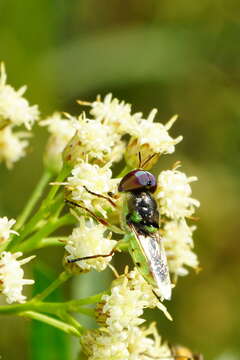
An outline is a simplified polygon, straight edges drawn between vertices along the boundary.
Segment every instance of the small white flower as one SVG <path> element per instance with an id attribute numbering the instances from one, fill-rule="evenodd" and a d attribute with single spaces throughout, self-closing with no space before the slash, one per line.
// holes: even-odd
<path id="1" fill-rule="evenodd" d="M 69 119 L 62 118 L 61 114 L 56 111 L 53 115 L 42 121 L 40 123 L 41 126 L 47 126 L 48 130 L 51 135 L 48 141 L 45 156 L 45 162 L 48 168 L 53 170 L 57 172 L 61 169 L 62 165 L 62 154 L 65 147 L 75 134 L 76 130 L 71 120 Z"/>
<path id="2" fill-rule="evenodd" d="M 82 336 L 81 341 L 84 353 L 87 355 L 87 360 L 129 360 L 128 341 L 128 331 L 116 332 L 111 333 L 108 329 L 104 328 L 103 329 L 93 330 L 88 331 Z"/>
<path id="3" fill-rule="evenodd" d="M 169 270 L 173 273 L 178 276 L 183 276 L 188 274 L 188 270 L 184 267 L 187 266 L 196 269 L 198 268 L 199 264 L 196 254 L 192 251 L 193 245 L 192 233 L 197 228 L 194 226 L 189 227 L 184 219 L 176 221 L 175 220 L 168 222 L 164 225 L 163 233 L 162 234 L 167 257 L 168 259 Z"/>
<path id="4" fill-rule="evenodd" d="M 158 359 L 160 360 L 165 358 L 169 360 L 173 360 L 171 351 L 167 344 L 162 343 L 161 338 L 157 332 L 155 324 L 151 324 L 148 328 L 131 327 L 128 331 L 124 330 L 120 332 L 113 332 L 105 327 L 98 330 L 91 330 L 85 333 L 82 338 L 82 344 L 84 353 L 86 354 L 89 360 L 147 360 Z"/>
<path id="5" fill-rule="evenodd" d="M 14 88 L 6 83 L 7 77 L 5 70 L 4 64 L 2 62 L 1 66 L 0 89 L 0 120 L 5 120 L 9 121 L 13 125 L 20 125 L 24 124 L 27 129 L 30 130 L 34 122 L 38 119 L 39 115 L 39 111 L 37 105 L 31 106 L 30 107 L 29 103 L 23 96 L 26 90 L 26 86 L 21 87 L 17 92 Z"/>
<path id="6" fill-rule="evenodd" d="M 67 144 L 70 139 L 72 138 L 76 131 L 75 127 L 70 119 L 66 119 L 62 117 L 61 113 L 57 112 L 56 112 L 44 120 L 42 120 L 39 124 L 42 126 L 47 126 L 48 130 L 50 134 L 56 137 L 59 137 L 63 143 Z"/>
<path id="7" fill-rule="evenodd" d="M 65 248 L 70 255 L 66 256 L 68 260 L 75 259 L 81 257 L 109 254 L 117 243 L 115 240 L 111 240 L 111 234 L 107 236 L 105 235 L 106 231 L 106 227 L 101 224 L 94 224 L 91 218 L 86 224 L 85 218 L 81 216 L 79 227 L 76 227 L 71 234 L 68 239 Z M 84 260 L 76 262 L 79 267 L 84 270 L 89 270 L 92 268 L 98 271 L 103 271 L 111 260 L 112 256 L 106 257 L 97 257 L 92 259 Z"/>
<path id="8" fill-rule="evenodd" d="M 94 116 L 94 118 L 104 122 L 105 124 L 112 125 L 116 127 L 116 131 L 118 131 L 119 125 L 127 122 L 131 120 L 131 105 L 123 101 L 119 101 L 117 98 L 113 98 L 111 92 L 104 97 L 103 102 L 99 96 L 93 103 L 90 103 L 91 108 L 90 114 Z"/>
<path id="9" fill-rule="evenodd" d="M 172 356 L 171 351 L 169 347 L 166 343 L 162 343 L 161 337 L 158 333 L 155 323 L 152 323 L 148 328 L 140 327 L 134 327 L 129 330 L 128 337 L 128 342 L 129 360 L 142 360 L 163 359 L 174 360 Z"/>
<path id="10" fill-rule="evenodd" d="M 189 183 L 197 180 L 197 177 L 187 177 L 184 173 L 177 170 L 169 170 L 161 172 L 158 178 L 158 185 L 157 190 L 155 194 L 156 198 L 159 203 L 159 208 L 161 214 L 174 219 L 191 216 L 195 212 L 195 207 L 199 207 L 200 205 L 199 201 L 190 197 L 192 191 Z"/>
<path id="11" fill-rule="evenodd" d="M 135 267 L 134 270 L 133 270 L 127 274 L 129 288 L 132 289 L 139 290 L 141 293 L 141 298 L 144 303 L 144 307 L 150 308 L 154 308 L 157 307 L 164 312 L 167 317 L 170 317 L 165 307 L 162 303 L 160 303 L 158 298 L 154 295 L 152 286 L 148 283 L 146 281 Z M 157 289 L 155 289 L 156 291 L 157 293 Z"/>
<path id="12" fill-rule="evenodd" d="M 142 293 L 138 290 L 132 290 L 128 288 L 127 282 L 121 286 L 114 286 L 111 290 L 111 295 L 104 295 L 102 299 L 105 303 L 103 309 L 103 313 L 107 313 L 107 318 L 106 323 L 111 331 L 121 331 L 130 327 L 135 326 L 142 324 L 145 320 L 139 317 L 143 314 L 144 303 L 141 298 Z"/>
<path id="13" fill-rule="evenodd" d="M 11 233 L 19 235 L 18 234 L 16 231 L 12 230 L 11 231 L 11 227 L 16 223 L 16 220 L 14 219 L 10 219 L 9 221 L 7 217 L 2 217 L 4 218 L 0 218 L 0 244 L 8 240 L 10 236 Z"/>
<path id="14" fill-rule="evenodd" d="M 89 162 L 99 163 L 104 164 L 110 161 L 119 161 L 121 158 L 125 149 L 125 144 L 121 139 L 120 135 L 116 133 L 113 128 L 103 123 L 97 119 L 94 120 L 86 118 L 84 113 L 77 119 L 70 117 L 76 130 L 76 134 L 75 135 L 66 148 L 64 155 L 64 158 L 67 162 L 70 158 L 71 163 L 76 164 L 82 159 L 88 158 Z M 117 153 L 115 152 L 116 147 L 118 148 Z"/>
<path id="15" fill-rule="evenodd" d="M 168 318 L 171 318 L 163 304 L 160 304 L 159 301 L 153 293 L 152 288 L 141 276 L 136 269 L 129 273 L 121 276 L 112 282 L 111 291 L 111 295 L 104 295 L 102 298 L 103 304 L 102 313 L 107 315 L 106 320 L 106 325 L 113 331 L 121 331 L 125 329 L 142 324 L 145 320 L 141 318 L 144 308 L 153 308 L 157 306 L 163 311 Z"/>
<path id="16" fill-rule="evenodd" d="M 4 161 L 9 169 L 11 169 L 12 168 L 14 163 L 16 162 L 26 154 L 25 148 L 27 147 L 28 143 L 28 141 L 23 138 L 27 138 L 31 135 L 27 133 L 17 132 L 13 133 L 11 127 L 7 126 L 2 130 L 0 130 L 0 162 Z"/>
<path id="17" fill-rule="evenodd" d="M 13 254 L 9 252 L 3 252 L 0 256 L 0 292 L 6 296 L 6 301 L 10 304 L 14 302 L 24 303 L 27 297 L 22 294 L 23 285 L 29 285 L 34 283 L 34 280 L 23 279 L 24 273 L 21 266 L 25 264 L 36 256 L 31 256 L 27 258 L 21 260 L 17 260 L 17 258 L 21 257 L 23 253 L 19 252 Z"/>
<path id="18" fill-rule="evenodd" d="M 173 153 L 175 149 L 175 145 L 182 140 L 182 135 L 174 139 L 168 134 L 168 131 L 176 120 L 177 118 L 175 115 L 166 125 L 156 122 L 155 124 L 153 121 L 157 111 L 155 108 L 150 113 L 147 119 L 139 118 L 138 114 L 135 114 L 130 121 L 122 125 L 122 130 L 127 133 L 129 133 L 135 140 L 136 138 L 139 146 L 148 145 L 152 151 L 152 152 L 160 154 L 168 154 Z"/>
<path id="19" fill-rule="evenodd" d="M 67 180 L 67 184 L 66 188 L 69 193 L 70 191 L 69 198 L 75 201 L 80 201 L 85 207 L 94 212 L 98 211 L 103 215 L 101 216 L 106 216 L 106 210 L 112 207 L 107 200 L 98 197 L 89 193 L 86 188 L 90 191 L 99 194 L 107 196 L 107 193 L 111 191 L 115 192 L 116 184 L 120 181 L 117 179 L 112 179 L 112 172 L 110 168 L 110 164 L 105 165 L 104 167 L 100 167 L 97 165 L 92 165 L 86 162 L 82 162 L 72 170 L 72 175 Z"/>

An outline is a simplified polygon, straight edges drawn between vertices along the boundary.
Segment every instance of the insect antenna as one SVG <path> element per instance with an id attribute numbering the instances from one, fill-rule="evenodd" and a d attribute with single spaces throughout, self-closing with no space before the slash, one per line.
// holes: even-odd
<path id="1" fill-rule="evenodd" d="M 108 222 L 103 219 L 99 217 L 90 210 L 87 208 L 79 204 L 74 201 L 67 200 L 63 200 L 68 204 L 76 207 L 78 207 L 84 210 L 92 217 L 98 222 L 106 226 L 108 226 Z"/>
<path id="2" fill-rule="evenodd" d="M 142 167 L 142 158 L 140 150 L 138 153 L 139 162 L 139 166 L 138 166 L 140 170 Z"/>
<path id="3" fill-rule="evenodd" d="M 146 168 L 146 166 L 154 157 L 158 155 L 159 154 L 155 153 L 151 155 L 146 158 L 141 165 L 143 169 L 145 166 Z"/>
<path id="4" fill-rule="evenodd" d="M 98 222 L 105 226 L 114 232 L 119 234 L 123 234 L 124 233 L 123 230 L 122 230 L 116 226 L 112 225 L 106 220 L 98 216 L 92 211 L 86 207 L 74 201 L 72 201 L 67 199 L 63 200 L 69 205 L 75 207 L 77 207 L 85 211 L 93 218 Z"/>

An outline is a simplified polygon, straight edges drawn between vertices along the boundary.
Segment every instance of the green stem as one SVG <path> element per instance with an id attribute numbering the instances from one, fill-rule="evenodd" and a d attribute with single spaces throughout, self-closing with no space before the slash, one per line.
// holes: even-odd
<path id="1" fill-rule="evenodd" d="M 68 302 L 70 307 L 74 308 L 78 306 L 94 304 L 100 301 L 103 295 L 107 293 L 106 292 L 102 292 L 98 294 L 96 294 L 94 295 L 89 297 L 76 300 L 72 300 Z"/>
<path id="2" fill-rule="evenodd" d="M 31 196 L 23 210 L 19 217 L 18 217 L 14 230 L 19 230 L 23 225 L 31 213 L 35 205 L 42 195 L 44 189 L 52 177 L 52 173 L 49 173 L 51 172 L 45 170 L 45 171 L 40 179 Z"/>
<path id="3" fill-rule="evenodd" d="M 64 322 L 66 322 L 71 325 L 75 328 L 82 334 L 84 332 L 84 328 L 73 316 L 66 312 L 61 312 L 60 311 L 59 316 Z"/>
<path id="4" fill-rule="evenodd" d="M 59 329 L 68 334 L 73 335 L 79 337 L 81 336 L 80 332 L 74 327 L 73 326 L 59 320 L 53 318 L 46 315 L 31 311 L 26 311 L 19 314 L 19 315 L 43 322 L 48 324 L 54 327 Z"/>
<path id="5" fill-rule="evenodd" d="M 49 313 L 56 314 L 60 311 L 79 312 L 89 316 L 93 316 L 92 309 L 83 308 L 82 305 L 87 305 L 94 304 L 100 301 L 102 297 L 107 292 L 103 292 L 86 298 L 64 302 L 46 302 L 36 301 L 36 299 L 27 302 L 22 304 L 4 305 L 0 306 L 0 314 L 4 315 L 7 314 L 14 314 L 25 311 L 36 311 Z"/>
<path id="6" fill-rule="evenodd" d="M 69 238 L 65 236 L 57 236 L 55 237 L 49 237 L 41 239 L 38 243 L 36 247 L 36 249 L 38 249 L 53 246 L 64 246 L 65 241 Z"/>
<path id="7" fill-rule="evenodd" d="M 23 231 L 21 231 L 20 236 L 14 236 L 12 240 L 8 245 L 7 250 L 14 251 L 17 249 L 17 245 L 23 241 L 27 236 L 33 232 L 36 227 L 37 224 L 42 220 L 49 214 L 53 214 L 54 215 L 56 211 L 58 211 L 59 207 L 61 207 L 63 202 L 63 196 L 58 196 L 48 207 L 44 208 L 40 208 L 38 211 L 31 219 L 23 228 Z"/>
<path id="8" fill-rule="evenodd" d="M 37 213 L 36 213 L 26 225 L 18 238 L 20 243 L 26 236 L 27 236 L 32 232 L 33 232 L 35 227 L 38 223 L 41 220 L 49 214 L 55 214 L 55 213 L 61 206 L 63 202 L 63 196 L 59 196 L 50 204 L 49 202 L 48 206 L 42 207 L 44 206 L 41 206 Z"/>
<path id="9" fill-rule="evenodd" d="M 58 278 L 53 281 L 43 292 L 35 296 L 31 301 L 41 301 L 46 298 L 56 289 L 62 284 L 69 279 L 72 275 L 72 274 L 65 271 L 63 271 L 58 277 Z"/>
<path id="10" fill-rule="evenodd" d="M 33 311 L 45 313 L 53 314 L 58 316 L 60 312 L 77 312 L 94 318 L 94 310 L 89 308 L 85 308 L 79 305 L 77 300 L 73 302 L 72 301 L 64 302 L 40 302 L 30 301 L 26 303 L 22 304 L 10 305 L 6 305 L 0 306 L 0 315 L 14 314 L 18 314 L 27 311 Z"/>
<path id="11" fill-rule="evenodd" d="M 18 246 L 13 248 L 13 251 L 17 251 L 28 252 L 33 250 L 38 246 L 38 242 L 42 240 L 44 238 L 53 233 L 54 231 L 63 226 L 73 224 L 75 223 L 75 220 L 71 214 L 67 214 L 58 219 L 49 220 L 42 228 L 31 237 L 27 239 L 19 245 Z"/>
<path id="12" fill-rule="evenodd" d="M 48 212 L 51 212 L 51 208 L 56 206 L 56 204 L 52 202 L 60 186 L 61 185 L 53 185 L 47 196 L 43 201 L 39 209 L 38 210 L 28 223 L 24 227 L 19 237 L 15 235 L 13 238 L 14 239 L 13 246 L 11 243 L 6 245 L 10 245 L 8 250 L 12 250 L 12 247 L 16 247 L 16 245 L 22 241 L 25 237 L 31 233 L 38 222 L 45 217 Z M 70 166 L 65 166 L 57 177 L 56 182 L 60 182 L 64 180 L 64 178 L 68 175 L 71 170 Z M 63 201 L 57 208 L 56 213 L 58 212 L 59 214 L 59 210 L 63 205 Z M 36 195 L 34 198 L 34 205 L 36 199 L 39 194 L 38 190 L 36 190 Z M 25 209 L 24 211 L 25 213 L 24 218 L 26 215 L 29 211 L 30 206 L 28 206 L 26 211 Z M 46 180 L 47 176 L 46 179 L 44 176 L 44 180 Z M 58 200 L 56 203 L 57 203 L 58 206 Z M 37 188 L 38 189 L 38 185 Z"/>
<path id="13" fill-rule="evenodd" d="M 70 173 L 71 169 L 72 168 L 65 164 L 61 171 L 57 177 L 55 181 L 57 183 L 61 183 L 67 176 Z M 45 205 L 49 203 L 55 196 L 58 190 L 61 185 L 53 185 L 46 198 L 43 203 L 43 205 Z"/>

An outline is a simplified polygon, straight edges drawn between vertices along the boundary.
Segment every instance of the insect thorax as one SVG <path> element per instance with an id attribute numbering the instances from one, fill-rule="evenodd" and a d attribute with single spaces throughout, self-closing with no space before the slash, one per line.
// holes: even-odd
<path id="1" fill-rule="evenodd" d="M 126 220 L 127 224 L 133 224 L 139 233 L 150 235 L 157 231 L 159 227 L 159 213 L 158 213 L 156 201 L 152 198 L 151 194 L 145 191 L 138 191 L 129 193 L 127 200 L 127 209 Z"/>

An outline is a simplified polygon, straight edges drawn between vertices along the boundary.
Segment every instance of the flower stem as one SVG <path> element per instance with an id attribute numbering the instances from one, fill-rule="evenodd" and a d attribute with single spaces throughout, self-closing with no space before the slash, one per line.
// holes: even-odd
<path id="1" fill-rule="evenodd" d="M 58 278 L 53 281 L 48 287 L 39 294 L 34 297 L 31 301 L 41 301 L 46 298 L 56 289 L 62 284 L 69 279 L 72 275 L 72 274 L 65 271 L 63 271 L 58 277 Z"/>
<path id="2" fill-rule="evenodd" d="M 39 241 L 51 234 L 56 230 L 61 227 L 67 225 L 73 224 L 76 222 L 71 214 L 67 214 L 58 219 L 49 220 L 41 229 L 32 236 L 23 242 L 16 248 L 14 247 L 13 251 L 17 251 L 28 252 L 34 250 L 37 246 Z"/>
<path id="3" fill-rule="evenodd" d="M 107 292 L 103 292 L 98 294 L 81 299 L 76 300 L 72 300 L 64 302 L 43 302 L 35 298 L 23 304 L 4 305 L 0 305 L 0 315 L 13 314 L 17 314 L 24 311 L 36 311 L 49 313 L 54 314 L 58 314 L 59 311 L 79 312 L 88 316 L 93 316 L 93 310 L 88 308 L 84 308 L 83 305 L 87 305 L 94 304 L 100 301 L 102 297 Z M 44 295 L 50 294 L 49 289 Z M 51 283 L 51 291 L 55 290 L 54 289 Z"/>
<path id="4" fill-rule="evenodd" d="M 58 316 L 58 314 L 64 311 L 74 312 L 78 312 L 94 318 L 94 310 L 89 308 L 85 308 L 81 306 L 81 300 L 76 300 L 64 302 L 44 302 L 31 300 L 23 304 L 19 304 L 7 305 L 0 306 L 0 315 L 14 314 L 18 314 L 27 311 L 33 311 L 53 314 Z"/>
<path id="5" fill-rule="evenodd" d="M 64 246 L 65 241 L 69 238 L 66 236 L 54 236 L 52 237 L 47 237 L 40 240 L 37 245 L 36 248 L 37 249 L 43 248 L 51 246 Z"/>
<path id="6" fill-rule="evenodd" d="M 43 203 L 43 206 L 49 203 L 55 196 L 58 190 L 61 185 L 59 184 L 55 184 L 57 185 L 53 185 L 46 198 Z M 70 172 L 71 171 L 71 167 L 67 166 L 69 165 L 64 165 L 64 166 L 61 171 L 57 177 L 55 181 L 57 183 L 61 183 L 66 177 Z"/>
<path id="7" fill-rule="evenodd" d="M 84 328 L 73 316 L 66 312 L 61 312 L 63 313 L 59 313 L 59 317 L 65 322 L 66 322 L 71 325 L 75 328 L 82 334 L 84 332 Z"/>
<path id="8" fill-rule="evenodd" d="M 68 334 L 73 335 L 79 337 L 81 336 L 80 332 L 75 327 L 64 322 L 56 319 L 49 316 L 32 311 L 24 311 L 26 312 L 21 312 L 19 315 L 43 322 L 48 324 L 54 327 L 59 329 Z"/>
<path id="9" fill-rule="evenodd" d="M 98 294 L 96 294 L 94 295 L 89 297 L 76 300 L 72 300 L 68 302 L 71 309 L 77 309 L 75 308 L 78 306 L 86 305 L 93 304 L 94 304 L 100 301 L 103 295 L 107 293 L 106 292 L 102 292 Z M 76 310 L 72 310 L 74 311 Z"/>
<path id="10" fill-rule="evenodd" d="M 31 213 L 35 205 L 42 195 L 43 191 L 45 187 L 53 176 L 49 171 L 45 171 L 39 181 L 32 194 L 24 208 L 22 212 L 19 216 L 15 225 L 14 230 L 19 230 L 23 225 Z"/>

